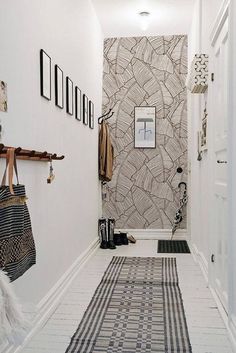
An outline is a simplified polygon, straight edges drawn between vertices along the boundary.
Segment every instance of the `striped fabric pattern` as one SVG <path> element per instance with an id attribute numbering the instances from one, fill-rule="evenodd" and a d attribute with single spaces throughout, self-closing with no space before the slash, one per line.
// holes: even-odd
<path id="1" fill-rule="evenodd" d="M 32 233 L 31 222 L 30 217 L 26 203 L 21 201 L 26 198 L 24 185 L 13 185 L 14 195 L 10 194 L 9 186 L 4 186 L 0 187 L 0 269 L 6 272 L 10 279 L 10 281 L 14 281 L 19 277 L 34 264 L 36 263 L 36 254 L 34 241 Z"/>
<path id="2" fill-rule="evenodd" d="M 176 259 L 170 258 L 114 257 L 107 269 L 89 305 L 77 330 L 72 338 L 66 353 L 147 353 L 192 353 L 191 349 L 181 294 L 178 282 Z"/>

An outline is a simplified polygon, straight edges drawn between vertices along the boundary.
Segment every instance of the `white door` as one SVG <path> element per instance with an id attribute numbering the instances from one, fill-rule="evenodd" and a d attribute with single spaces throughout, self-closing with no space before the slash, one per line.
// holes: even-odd
<path id="1" fill-rule="evenodd" d="M 228 213 L 227 196 L 227 147 L 228 141 L 227 137 L 228 123 L 228 79 L 228 17 L 226 15 L 215 36 L 213 44 L 213 56 L 212 60 L 214 75 L 214 80 L 211 85 L 211 101 L 213 106 L 211 120 L 212 118 L 213 136 L 212 170 L 213 174 L 213 209 L 211 210 L 214 216 L 212 219 L 213 223 L 211 228 L 213 232 L 212 237 L 212 251 L 211 282 L 216 292 L 226 311 L 228 304 L 228 267 L 227 260 L 228 246 L 227 217 Z"/>

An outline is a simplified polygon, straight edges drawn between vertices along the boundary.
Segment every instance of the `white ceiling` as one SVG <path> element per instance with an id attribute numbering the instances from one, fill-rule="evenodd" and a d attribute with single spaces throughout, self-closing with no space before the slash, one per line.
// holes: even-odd
<path id="1" fill-rule="evenodd" d="M 139 36 L 148 35 L 156 35 L 187 34 L 190 28 L 195 0 L 92 0 L 104 33 L 104 38 L 113 37 Z M 137 14 L 142 11 L 148 11 L 151 13 L 150 18 L 150 23 L 149 28 L 145 31 L 142 30 L 140 26 L 140 16 Z"/>

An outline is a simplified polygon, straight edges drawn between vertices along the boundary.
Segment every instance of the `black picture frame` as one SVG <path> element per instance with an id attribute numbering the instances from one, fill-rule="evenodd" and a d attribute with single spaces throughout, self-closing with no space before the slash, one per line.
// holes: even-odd
<path id="1" fill-rule="evenodd" d="M 75 86 L 75 118 L 79 121 L 81 121 L 82 103 L 82 95 L 81 91 L 78 86 Z"/>
<path id="2" fill-rule="evenodd" d="M 84 125 L 88 125 L 88 98 L 85 93 L 84 95 L 83 93 L 83 121 Z"/>
<path id="3" fill-rule="evenodd" d="M 89 127 L 92 129 L 94 129 L 94 105 L 92 101 L 90 99 L 89 104 Z"/>
<path id="4" fill-rule="evenodd" d="M 42 96 L 48 100 L 51 100 L 51 58 L 42 48 L 40 51 L 40 90 L 41 96 Z"/>
<path id="5" fill-rule="evenodd" d="M 156 107 L 154 106 L 136 106 L 134 110 L 134 148 L 156 149 Z"/>
<path id="6" fill-rule="evenodd" d="M 55 65 L 55 105 L 61 109 L 65 108 L 64 107 L 64 77 L 62 69 L 57 65 Z"/>
<path id="7" fill-rule="evenodd" d="M 66 112 L 70 115 L 72 116 L 73 114 L 73 102 L 74 104 L 73 95 L 73 82 L 67 75 L 66 80 Z"/>

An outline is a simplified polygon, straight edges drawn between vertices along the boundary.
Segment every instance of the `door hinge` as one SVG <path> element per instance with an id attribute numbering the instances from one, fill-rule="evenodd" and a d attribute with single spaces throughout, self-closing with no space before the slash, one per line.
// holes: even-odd
<path id="1" fill-rule="evenodd" d="M 211 73 L 211 81 L 214 82 L 215 78 L 215 77 L 214 73 Z"/>

